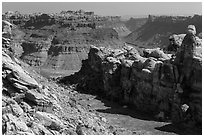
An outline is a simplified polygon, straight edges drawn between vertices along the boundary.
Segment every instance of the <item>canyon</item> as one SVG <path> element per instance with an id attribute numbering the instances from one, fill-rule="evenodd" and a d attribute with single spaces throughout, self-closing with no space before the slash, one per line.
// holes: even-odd
<path id="1" fill-rule="evenodd" d="M 80 69 L 82 60 L 87 59 L 89 50 L 91 45 L 115 48 L 121 48 L 125 43 L 142 48 L 153 48 L 157 47 L 164 48 L 169 44 L 168 37 L 173 34 L 185 33 L 183 31 L 188 24 L 195 24 L 199 35 L 202 29 L 201 20 L 201 16 L 197 15 L 190 17 L 153 16 L 151 15 L 147 18 L 131 18 L 127 21 L 122 21 L 119 16 L 101 16 L 95 15 L 92 11 L 91 13 L 83 11 L 62 11 L 64 12 L 53 14 L 45 14 L 41 13 L 37 14 L 25 15 L 18 12 L 12 13 L 5 13 L 2 19 L 6 19 L 16 25 L 12 32 L 14 43 L 12 47 L 17 56 L 32 66 L 36 66 L 42 74 L 49 75 L 53 74 L 48 73 L 50 69 L 54 72 L 74 72 Z M 70 61 L 66 61 L 67 58 Z"/>
<path id="2" fill-rule="evenodd" d="M 33 134 L 84 134 L 137 134 L 201 134 L 202 120 L 202 76 L 202 33 L 202 18 L 199 14 L 191 17 L 153 16 L 149 14 L 148 18 L 134 19 L 132 18 L 127 21 L 122 21 L 119 16 L 98 16 L 92 12 L 80 11 L 64 11 L 54 14 L 47 14 L 41 13 L 28 15 L 17 12 L 8 12 L 2 15 L 3 19 L 2 24 L 2 79 L 3 83 L 2 90 L 2 124 L 3 134 L 24 134 L 28 135 Z M 174 47 L 181 48 L 182 42 L 185 36 L 185 29 L 190 24 L 194 24 L 197 30 L 195 56 L 193 60 L 193 64 L 189 67 L 193 69 L 191 74 L 190 83 L 184 79 L 182 86 L 183 92 L 179 93 L 176 89 L 181 74 L 180 57 L 182 53 L 171 49 Z M 129 120 L 129 124 L 123 122 Z M 108 106 L 111 106 L 110 112 Z M 187 132 L 189 128 L 191 132 Z"/>

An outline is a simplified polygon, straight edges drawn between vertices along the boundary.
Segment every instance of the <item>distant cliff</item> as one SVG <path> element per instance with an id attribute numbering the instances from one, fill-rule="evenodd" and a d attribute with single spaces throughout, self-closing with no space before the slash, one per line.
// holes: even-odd
<path id="1" fill-rule="evenodd" d="M 40 67 L 44 69 L 65 70 L 79 70 L 81 66 L 81 61 L 87 58 L 90 45 L 92 45 L 116 48 L 120 47 L 124 44 L 120 37 L 126 36 L 131 33 L 127 28 L 125 24 L 121 21 L 119 16 L 100 16 L 96 15 L 92 12 L 78 11 L 62 11 L 61 13 L 51 14 L 40 13 L 28 14 L 21 14 L 18 12 L 8 12 L 3 14 L 3 19 L 9 20 L 11 22 L 16 26 L 16 35 L 21 34 L 12 42 L 15 44 L 19 43 L 14 49 L 20 58 L 27 63 L 32 66 Z"/>
<path id="2" fill-rule="evenodd" d="M 125 22 L 126 27 L 131 31 L 133 32 L 134 31 L 138 29 L 147 22 L 148 18 L 130 18 L 129 20 Z"/>
<path id="3" fill-rule="evenodd" d="M 149 15 L 147 22 L 142 26 L 138 29 L 134 31 L 126 37 L 125 41 L 131 43 L 135 44 L 142 47 L 150 47 L 148 48 L 155 47 L 163 47 L 166 45 L 168 45 L 168 37 L 174 33 L 177 34 L 183 33 L 183 30 L 190 24 L 195 25 L 197 29 L 197 34 L 199 34 L 202 30 L 202 16 L 198 15 L 194 15 L 193 17 L 189 16 L 190 17 L 176 16 L 155 16 Z"/>

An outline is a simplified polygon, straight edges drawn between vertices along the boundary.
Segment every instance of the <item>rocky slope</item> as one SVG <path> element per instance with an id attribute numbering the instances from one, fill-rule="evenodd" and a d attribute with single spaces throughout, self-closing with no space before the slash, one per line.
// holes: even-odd
<path id="1" fill-rule="evenodd" d="M 173 16 L 155 16 L 149 15 L 147 22 L 144 25 L 127 36 L 125 41 L 129 43 L 132 43 L 142 47 L 151 48 L 159 47 L 164 48 L 166 44 L 167 46 L 168 41 L 168 37 L 173 34 L 179 34 L 184 33 L 183 30 L 190 24 L 192 24 L 196 26 L 198 34 L 202 31 L 202 16 L 198 15 L 194 15 L 193 17 L 187 17 L 177 16 L 179 17 Z"/>
<path id="2" fill-rule="evenodd" d="M 201 78 L 202 70 L 202 58 L 201 45 L 200 41 L 196 42 L 200 43 L 196 48 L 197 57 L 194 58 L 193 65 L 188 67 L 194 68 L 194 70 L 190 80 L 190 85 L 186 80 L 184 83 L 184 92 L 180 93 L 177 92 L 176 88 L 181 71 L 178 59 L 181 53 L 177 52 L 175 60 L 171 56 L 158 49 L 145 49 L 142 57 L 137 50 L 126 45 L 123 49 L 113 49 L 101 47 L 91 47 L 88 55 L 88 59 L 83 61 L 81 70 L 73 75 L 62 78 L 58 81 L 67 84 L 77 84 L 77 89 L 80 91 L 91 93 L 104 96 L 112 100 L 127 104 L 134 105 L 135 109 L 155 115 L 160 120 L 166 120 L 170 119 L 175 124 L 180 124 L 185 127 L 186 125 L 200 129 L 201 129 L 202 115 L 202 100 L 202 76 Z"/>
<path id="3" fill-rule="evenodd" d="M 2 44 L 3 48 L 2 55 L 2 133 L 5 135 L 67 135 L 104 134 L 112 134 L 112 131 L 110 131 L 108 125 L 103 118 L 94 113 L 88 111 L 81 105 L 76 101 L 74 96 L 76 93 L 71 89 L 67 87 L 58 85 L 55 82 L 49 81 L 38 74 L 31 67 L 20 60 L 13 56 L 13 52 L 10 45 L 11 39 L 11 28 L 13 25 L 6 21 L 2 21 L 4 22 L 3 29 Z"/>

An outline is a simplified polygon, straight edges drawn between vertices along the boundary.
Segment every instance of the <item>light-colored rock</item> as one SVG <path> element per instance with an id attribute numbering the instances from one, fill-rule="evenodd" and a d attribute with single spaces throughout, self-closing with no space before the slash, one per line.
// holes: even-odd
<path id="1" fill-rule="evenodd" d="M 34 122 L 33 121 L 32 127 L 31 127 L 33 132 L 37 135 L 54 135 L 52 133 L 41 124 Z"/>
<path id="2" fill-rule="evenodd" d="M 25 102 L 21 102 L 21 104 L 20 105 L 24 112 L 30 112 L 31 110 L 31 106 Z"/>
<path id="3" fill-rule="evenodd" d="M 187 104 L 183 104 L 181 107 L 182 111 L 185 112 L 189 109 L 189 106 Z"/>
<path id="4" fill-rule="evenodd" d="M 3 52 L 2 57 L 2 63 L 3 69 L 5 69 L 12 70 L 11 75 L 12 76 L 8 77 L 8 80 L 12 82 L 13 83 L 17 82 L 18 83 L 23 85 L 24 86 L 29 86 L 34 88 L 38 87 L 38 84 L 35 79 L 30 77 L 28 73 L 27 71 L 26 73 L 26 71 L 22 69 L 22 67 L 15 63 L 7 54 Z M 17 85 L 17 88 L 19 88 L 19 85 Z M 16 86 L 15 84 L 14 86 Z"/>
<path id="5" fill-rule="evenodd" d="M 44 106 L 42 105 L 49 107 L 47 106 L 52 105 L 50 99 L 46 96 L 38 92 L 36 89 L 34 89 L 26 91 L 25 98 L 30 101 L 37 104 L 37 105 Z"/>
<path id="6" fill-rule="evenodd" d="M 24 112 L 23 110 L 18 104 L 15 100 L 9 98 L 3 97 L 2 101 L 5 103 L 4 107 L 2 107 L 2 113 L 4 114 L 9 113 L 13 114 L 13 115 L 18 117 L 22 115 Z"/>
<path id="7" fill-rule="evenodd" d="M 17 82 L 15 82 L 14 84 L 13 82 L 13 86 L 20 90 L 20 92 L 24 92 L 28 90 L 28 88 L 26 86 L 22 85 Z"/>
<path id="8" fill-rule="evenodd" d="M 50 113 L 42 112 L 38 111 L 35 113 L 35 117 L 38 119 L 41 124 L 47 127 L 50 127 L 50 129 L 56 130 L 58 131 L 63 128 L 64 128 L 64 126 L 61 120 L 56 116 Z"/>
<path id="9" fill-rule="evenodd" d="M 24 112 L 22 108 L 16 103 L 17 104 L 11 104 L 10 106 L 13 113 L 13 115 L 17 116 L 17 117 L 21 116 Z"/>
<path id="10" fill-rule="evenodd" d="M 144 68 L 150 70 L 152 72 L 155 68 L 156 60 L 153 59 L 155 58 L 148 58 L 144 63 Z"/>
<path id="11" fill-rule="evenodd" d="M 29 129 L 25 123 L 25 122 L 21 120 L 22 119 L 16 117 L 11 114 L 5 114 L 2 116 L 2 120 L 3 122 L 1 123 L 6 125 L 6 129 L 5 131 L 7 132 L 3 133 L 8 135 L 11 134 L 16 131 L 20 131 L 27 132 Z"/>
<path id="12" fill-rule="evenodd" d="M 12 75 L 13 73 L 14 79 L 12 80 L 17 79 L 15 81 L 20 83 L 21 84 L 32 87 L 38 87 L 38 84 L 35 79 L 31 78 L 27 73 L 26 74 L 24 70 L 20 69 L 21 70 L 13 70 Z"/>
<path id="13" fill-rule="evenodd" d="M 170 36 L 169 39 L 170 43 L 167 48 L 168 51 L 172 51 L 176 52 L 181 45 L 183 40 L 186 35 L 187 34 L 180 34 L 176 35 L 178 34 L 174 34 Z"/>

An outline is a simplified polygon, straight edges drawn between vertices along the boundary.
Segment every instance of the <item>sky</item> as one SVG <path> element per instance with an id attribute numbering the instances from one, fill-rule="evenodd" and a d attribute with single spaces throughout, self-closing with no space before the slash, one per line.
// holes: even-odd
<path id="1" fill-rule="evenodd" d="M 82 9 L 86 11 L 93 11 L 98 15 L 107 15 L 105 16 L 111 15 L 115 16 L 116 15 L 120 16 L 129 15 L 150 15 L 148 14 L 155 15 L 185 15 L 202 14 L 202 3 L 200 2 L 3 2 L 2 5 L 2 11 L 3 13 L 7 11 L 18 11 L 21 13 L 32 13 L 36 12 L 51 13 L 58 13 L 63 10 L 77 10 Z"/>

